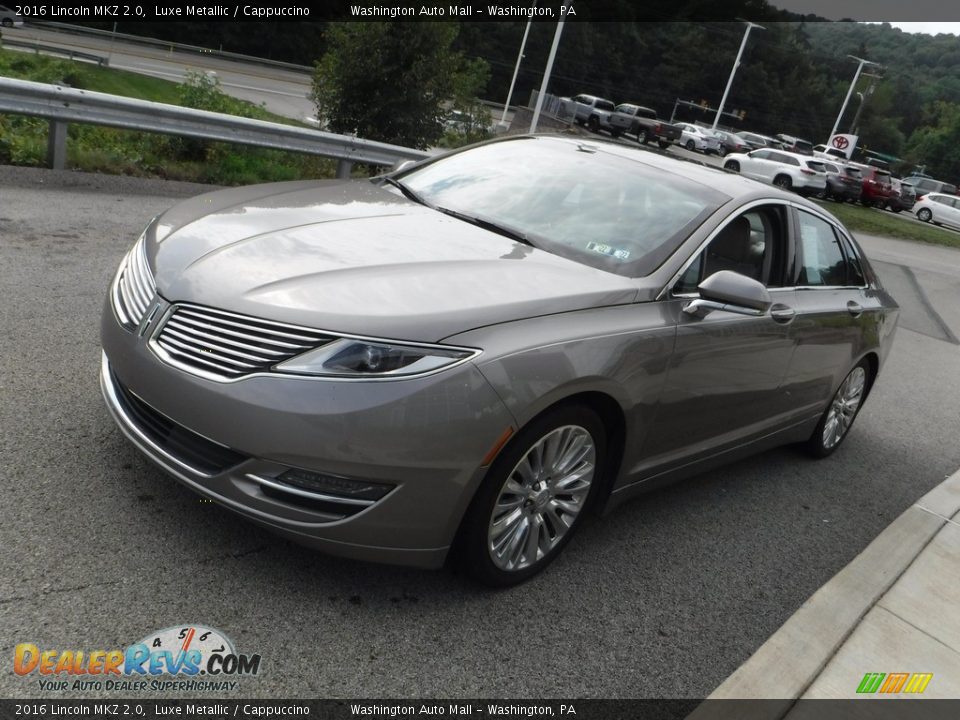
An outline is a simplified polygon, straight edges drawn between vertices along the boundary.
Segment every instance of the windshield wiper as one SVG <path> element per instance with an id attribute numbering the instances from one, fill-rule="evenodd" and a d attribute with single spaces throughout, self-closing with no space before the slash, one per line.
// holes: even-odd
<path id="1" fill-rule="evenodd" d="M 437 206 L 434 206 L 434 209 L 445 214 L 470 223 L 482 228 L 499 234 L 532 247 L 537 247 L 530 239 L 527 234 L 519 230 L 484 217 L 461 212 Z"/>
<path id="2" fill-rule="evenodd" d="M 397 188 L 402 192 L 404 196 L 413 201 L 430 208 L 436 209 L 432 204 L 427 201 L 405 184 L 389 176 L 383 177 L 383 182 L 391 185 Z"/>

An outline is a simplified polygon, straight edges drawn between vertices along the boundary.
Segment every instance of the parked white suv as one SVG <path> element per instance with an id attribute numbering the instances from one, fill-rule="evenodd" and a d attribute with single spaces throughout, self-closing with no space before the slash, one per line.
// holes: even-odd
<path id="1" fill-rule="evenodd" d="M 740 173 L 748 177 L 770 183 L 787 190 L 793 190 L 801 194 L 816 194 L 826 191 L 826 178 L 825 167 L 819 159 L 804 155 L 772 149 L 758 149 L 745 154 L 731 154 L 725 157 L 724 168 Z"/>
<path id="2" fill-rule="evenodd" d="M 912 209 L 918 219 L 927 222 L 946 225 L 960 229 L 960 197 L 935 192 L 931 192 L 918 199 Z"/>

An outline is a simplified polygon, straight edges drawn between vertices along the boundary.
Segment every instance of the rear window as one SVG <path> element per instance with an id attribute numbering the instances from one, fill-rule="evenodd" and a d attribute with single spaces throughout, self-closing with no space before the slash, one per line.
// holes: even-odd
<path id="1" fill-rule="evenodd" d="M 826 165 L 822 163 L 813 161 L 807 161 L 808 168 L 817 172 L 826 172 Z"/>
<path id="2" fill-rule="evenodd" d="M 810 142 L 802 140 L 798 140 L 793 144 L 799 152 L 807 154 L 812 154 L 813 148 L 812 144 Z"/>
<path id="3" fill-rule="evenodd" d="M 853 177 L 858 179 L 862 178 L 862 174 L 858 168 L 847 167 L 843 170 L 848 176 Z"/>
<path id="4" fill-rule="evenodd" d="M 957 194 L 957 186 L 950 184 L 944 184 L 942 188 L 942 192 L 952 194 Z"/>

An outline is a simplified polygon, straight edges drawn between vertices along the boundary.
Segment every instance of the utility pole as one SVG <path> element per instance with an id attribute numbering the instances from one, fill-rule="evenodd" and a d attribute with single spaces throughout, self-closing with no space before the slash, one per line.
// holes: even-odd
<path id="1" fill-rule="evenodd" d="M 734 64 L 732 69 L 715 118 L 712 127 L 715 131 L 719 122 L 730 90 L 743 53 L 751 30 L 755 27 L 762 30 L 767 28 L 749 21 L 744 21 L 747 26 Z"/>

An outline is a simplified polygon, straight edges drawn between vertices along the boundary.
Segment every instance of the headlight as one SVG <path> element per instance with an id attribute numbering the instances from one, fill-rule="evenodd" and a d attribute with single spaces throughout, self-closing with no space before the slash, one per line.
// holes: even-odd
<path id="1" fill-rule="evenodd" d="M 479 350 L 431 345 L 410 345 L 341 338 L 275 366 L 275 370 L 279 372 L 307 375 L 361 378 L 381 378 L 404 377 L 429 373 L 463 362 L 479 354 Z"/>
<path id="2" fill-rule="evenodd" d="M 145 229 L 120 265 L 111 290 L 113 308 L 121 325 L 128 329 L 133 330 L 139 325 L 156 292 L 155 281 L 146 258 L 145 241 Z"/>

